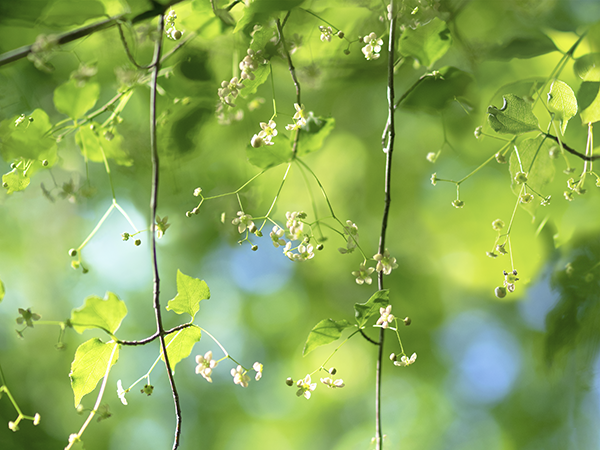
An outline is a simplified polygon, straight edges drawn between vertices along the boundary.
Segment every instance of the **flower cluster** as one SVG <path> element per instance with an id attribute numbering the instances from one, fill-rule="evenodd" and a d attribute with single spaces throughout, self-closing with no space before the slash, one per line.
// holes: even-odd
<path id="1" fill-rule="evenodd" d="M 252 216 L 243 212 L 244 211 L 237 211 L 237 217 L 232 220 L 232 224 L 237 226 L 238 232 L 242 233 L 247 230 L 251 232 L 251 233 L 255 233 L 257 230 L 256 226 L 252 220 Z"/>
<path id="2" fill-rule="evenodd" d="M 212 371 L 218 364 L 218 362 L 212 359 L 212 351 L 208 351 L 204 356 L 200 355 L 196 355 L 196 363 L 198 364 L 195 370 L 196 374 L 201 374 L 208 382 L 212 383 L 212 379 L 211 377 Z"/>
<path id="3" fill-rule="evenodd" d="M 238 77 L 233 77 L 228 83 L 226 80 L 221 83 L 221 87 L 218 91 L 218 95 L 221 101 L 226 104 L 232 107 L 236 107 L 233 101 L 239 94 L 240 89 L 244 88 L 244 85 L 239 81 Z"/>
<path id="4" fill-rule="evenodd" d="M 311 259 L 314 257 L 314 252 L 313 245 L 308 243 L 306 239 L 297 247 L 296 246 L 297 253 L 294 253 L 292 247 L 292 241 L 289 241 L 284 248 L 284 253 L 290 260 L 295 261 L 303 261 Z"/>
<path id="5" fill-rule="evenodd" d="M 320 37 L 321 41 L 326 42 L 331 42 L 333 34 L 334 34 L 332 28 L 329 26 L 325 27 L 323 26 L 319 26 L 319 29 L 321 33 Z"/>
<path id="6" fill-rule="evenodd" d="M 254 50 L 248 48 L 247 52 L 247 56 L 240 62 L 239 67 L 241 71 L 241 80 L 254 80 L 255 76 L 253 72 L 258 68 L 260 64 L 264 64 L 266 60 L 262 57 L 262 53 L 260 50 L 255 52 Z"/>
<path id="7" fill-rule="evenodd" d="M 286 125 L 286 130 L 291 131 L 298 129 L 306 125 L 306 116 L 304 108 L 304 105 L 299 105 L 298 103 L 294 103 L 294 107 L 296 111 L 292 119 L 296 121 L 295 123 Z"/>
<path id="8" fill-rule="evenodd" d="M 384 44 L 382 39 L 378 39 L 376 34 L 373 32 L 363 38 L 363 41 L 366 45 L 361 49 L 367 60 L 374 60 L 380 57 L 381 46 Z"/>
<path id="9" fill-rule="evenodd" d="M 224 80 L 218 90 L 218 95 L 221 101 L 220 107 L 217 112 L 224 115 L 222 109 L 222 105 L 225 104 L 235 108 L 233 101 L 239 94 L 239 91 L 244 88 L 243 81 L 255 79 L 254 71 L 258 68 L 260 64 L 264 64 L 265 60 L 262 56 L 262 52 L 248 49 L 246 55 L 239 65 L 241 72 L 240 78 L 234 76 L 230 81 Z"/>
<path id="10" fill-rule="evenodd" d="M 231 369 L 231 375 L 233 376 L 235 385 L 236 384 L 238 384 L 242 387 L 247 387 L 250 380 L 249 376 L 247 375 L 247 371 L 243 369 L 242 365 L 238 365 L 236 369 Z"/>
<path id="11" fill-rule="evenodd" d="M 165 16 L 165 33 L 169 39 L 176 40 L 180 40 L 184 32 L 177 30 L 175 24 L 175 20 L 177 19 L 177 15 L 174 10 L 170 10 L 167 16 Z"/>
<path id="12" fill-rule="evenodd" d="M 312 391 L 314 391 L 317 385 L 316 383 L 311 383 L 311 377 L 308 373 L 304 379 L 298 380 L 297 385 L 299 389 L 296 393 L 297 396 L 303 396 L 307 399 L 310 399 Z"/>
<path id="13" fill-rule="evenodd" d="M 394 361 L 394 365 L 402 367 L 405 367 L 412 364 L 416 361 L 417 357 L 417 353 L 413 353 L 409 359 L 406 355 L 403 355 L 400 359 L 400 361 Z"/>
<path id="14" fill-rule="evenodd" d="M 257 134 L 254 135 L 251 140 L 252 147 L 257 148 L 263 145 L 273 145 L 272 138 L 278 134 L 276 129 L 276 124 L 272 119 L 267 123 L 263 122 L 259 123 L 262 130 Z"/>
<path id="15" fill-rule="evenodd" d="M 356 277 L 356 283 L 360 285 L 365 283 L 369 285 L 373 282 L 371 276 L 370 276 L 375 269 L 372 267 L 366 267 L 364 262 L 360 264 L 358 272 L 353 270 L 352 275 Z"/>
<path id="16" fill-rule="evenodd" d="M 340 253 L 344 254 L 348 253 L 352 253 L 357 246 L 359 237 L 358 231 L 358 227 L 351 220 L 347 220 L 344 229 L 344 233 L 347 237 L 347 247 L 338 249 Z"/>
<path id="17" fill-rule="evenodd" d="M 395 270 L 398 266 L 396 262 L 396 258 L 390 256 L 390 252 L 386 249 L 383 254 L 377 254 L 373 257 L 376 262 L 377 260 L 376 271 L 378 272 L 382 272 L 382 270 L 385 275 L 389 275 L 394 268 Z"/>
<path id="18" fill-rule="evenodd" d="M 345 386 L 345 384 L 342 379 L 340 379 L 334 380 L 334 379 L 330 377 L 325 377 L 327 378 L 321 378 L 320 381 L 325 385 L 330 388 L 341 388 Z"/>

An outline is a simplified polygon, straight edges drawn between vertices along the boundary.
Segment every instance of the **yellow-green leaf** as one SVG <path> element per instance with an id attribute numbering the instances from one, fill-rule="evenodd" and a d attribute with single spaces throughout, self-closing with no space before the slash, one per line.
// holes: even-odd
<path id="1" fill-rule="evenodd" d="M 78 86 L 76 80 L 72 79 L 56 88 L 54 92 L 54 103 L 57 110 L 67 115 L 74 120 L 81 118 L 85 113 L 93 107 L 99 98 L 100 90 L 100 85 L 94 82 L 88 83 L 82 86 Z"/>
<path id="2" fill-rule="evenodd" d="M 116 342 L 103 343 L 99 338 L 93 338 L 80 345 L 77 350 L 71 366 L 70 378 L 74 396 L 75 408 L 80 404 L 83 397 L 94 390 L 99 380 L 108 374 L 108 369 L 118 360 L 119 346 Z"/>
<path id="3" fill-rule="evenodd" d="M 559 80 L 555 80 L 552 84 L 548 96 L 548 109 L 556 115 L 554 116 L 560 120 L 561 129 L 561 133 L 564 134 L 568 122 L 578 111 L 577 100 L 573 91 L 569 85 Z"/>
<path id="4" fill-rule="evenodd" d="M 512 134 L 517 135 L 532 131 L 540 130 L 537 118 L 533 113 L 530 105 L 526 103 L 523 99 L 513 94 L 508 94 L 503 97 L 504 103 L 501 109 L 491 106 L 488 107 L 488 121 L 491 127 L 497 132 L 503 134 Z"/>
<path id="5" fill-rule="evenodd" d="M 111 292 L 107 292 L 105 299 L 94 296 L 90 296 L 85 300 L 85 304 L 81 308 L 72 310 L 70 323 L 79 334 L 88 329 L 97 328 L 104 330 L 112 335 L 116 332 L 127 313 L 127 308 L 124 302 Z"/>
<path id="6" fill-rule="evenodd" d="M 194 345 L 201 340 L 201 329 L 195 326 L 191 326 L 165 336 L 165 343 L 167 346 L 167 354 L 169 358 L 170 366 L 174 374 L 176 364 L 190 355 Z M 164 359 L 161 352 L 161 359 Z"/>
<path id="7" fill-rule="evenodd" d="M 177 276 L 177 296 L 168 302 L 166 309 L 174 312 L 178 314 L 186 313 L 191 315 L 192 321 L 199 309 L 199 301 L 210 298 L 210 291 L 205 281 L 194 278 L 184 274 L 178 269 Z"/>
<path id="8" fill-rule="evenodd" d="M 345 320 L 336 321 L 332 319 L 324 319 L 315 325 L 310 332 L 304 347 L 303 356 L 305 356 L 312 351 L 320 346 L 328 344 L 340 338 L 344 329 L 354 326 Z"/>

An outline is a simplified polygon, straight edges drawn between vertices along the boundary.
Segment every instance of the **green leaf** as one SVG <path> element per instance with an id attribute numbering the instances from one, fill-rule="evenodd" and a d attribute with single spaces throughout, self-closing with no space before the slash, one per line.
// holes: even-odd
<path id="1" fill-rule="evenodd" d="M 473 81 L 472 76 L 466 72 L 451 66 L 445 66 L 439 70 L 439 76 L 429 76 L 424 78 L 410 93 L 401 104 L 401 107 L 407 109 L 426 112 L 430 114 L 438 114 L 447 104 L 464 95 L 468 87 Z"/>
<path id="2" fill-rule="evenodd" d="M 194 345 L 201 340 L 201 329 L 195 326 L 191 326 L 165 336 L 165 343 L 167 346 L 167 352 L 169 359 L 170 366 L 174 374 L 176 364 L 190 355 Z M 161 352 L 161 358 L 164 362 L 164 357 Z"/>
<path id="3" fill-rule="evenodd" d="M 252 73 L 256 76 L 254 80 L 250 80 L 248 79 L 243 81 L 244 88 L 239 91 L 240 95 L 244 98 L 246 98 L 256 93 L 259 86 L 265 83 L 268 79 L 270 73 L 269 64 L 264 64 L 266 65 L 261 65 Z"/>
<path id="4" fill-rule="evenodd" d="M 82 86 L 77 86 L 77 82 L 72 79 L 56 88 L 54 92 L 54 102 L 55 106 L 58 111 L 67 115 L 75 121 L 80 118 L 95 105 L 99 97 L 100 91 L 100 84 L 92 82 L 87 83 Z"/>
<path id="5" fill-rule="evenodd" d="M 305 344 L 303 352 L 303 356 L 305 356 L 320 346 L 326 345 L 340 338 L 341 334 L 344 330 L 354 326 L 345 320 L 336 321 L 332 319 L 324 319 L 315 325 L 310 332 Z"/>
<path id="6" fill-rule="evenodd" d="M 335 126 L 335 118 L 314 117 L 311 113 L 307 119 L 307 122 L 305 126 L 301 128 L 297 150 L 297 155 L 302 156 L 311 152 L 318 150 L 322 147 L 324 141 L 331 132 Z"/>
<path id="7" fill-rule="evenodd" d="M 0 125 L 0 154 L 5 161 L 13 161 L 20 158 L 37 161 L 48 160 L 51 166 L 57 159 L 56 154 L 57 150 L 56 141 L 45 134 L 52 128 L 48 116 L 42 109 L 36 109 L 30 114 L 26 116 L 25 121 L 17 126 L 15 126 L 18 116 L 14 116 L 1 122 Z M 29 118 L 33 119 L 31 122 Z"/>
<path id="8" fill-rule="evenodd" d="M 531 36 L 515 38 L 507 42 L 491 48 L 488 53 L 490 58 L 496 60 L 509 60 L 514 58 L 523 59 L 531 58 L 558 50 L 552 40 L 542 32 Z"/>
<path id="9" fill-rule="evenodd" d="M 432 21 L 415 29 L 408 27 L 401 36 L 398 49 L 401 55 L 408 57 L 412 57 L 418 61 L 423 66 L 430 67 L 446 53 L 452 44 L 452 40 L 450 32 L 445 22 L 436 17 Z"/>
<path id="10" fill-rule="evenodd" d="M 509 161 L 509 170 L 511 175 L 513 192 L 517 195 L 521 193 L 522 184 L 517 184 L 515 177 L 518 172 L 523 172 L 527 173 L 527 186 L 544 196 L 544 187 L 553 180 L 555 172 L 554 162 L 549 155 L 549 150 L 555 143 L 541 135 L 535 138 L 522 141 L 518 146 L 518 157 L 515 151 L 512 152 Z M 528 191 L 534 195 L 534 200 L 521 206 L 533 216 L 535 211 L 540 204 L 541 200 L 534 192 Z M 518 163 L 520 158 L 521 164 Z"/>
<path id="11" fill-rule="evenodd" d="M 501 134 L 510 134 L 517 135 L 532 131 L 539 131 L 539 126 L 537 118 L 533 113 L 529 104 L 519 97 L 512 94 L 503 95 L 504 102 L 503 106 L 500 110 L 493 106 L 488 106 L 488 120 L 491 127 L 497 132 Z"/>
<path id="12" fill-rule="evenodd" d="M 265 145 L 255 148 L 248 144 L 246 151 L 247 156 L 250 163 L 262 169 L 276 166 L 289 161 L 292 155 L 292 148 L 289 140 L 283 136 L 278 136 L 272 139 L 273 145 Z"/>
<path id="13" fill-rule="evenodd" d="M 581 110 L 580 115 L 583 124 L 594 123 L 600 121 L 600 82 L 583 82 L 578 92 L 578 99 Z"/>
<path id="14" fill-rule="evenodd" d="M 104 5 L 96 0 L 59 0 L 54 2 L 49 2 L 49 6 L 44 12 L 40 21 L 46 26 L 55 27 L 60 27 L 83 24 L 91 18 L 103 16 L 105 13 Z"/>
<path id="15" fill-rule="evenodd" d="M 199 309 L 199 302 L 210 297 L 210 291 L 205 281 L 190 277 L 177 270 L 177 294 L 173 299 L 169 301 L 166 309 L 179 314 L 187 313 L 194 319 L 195 315 Z"/>
<path id="16" fill-rule="evenodd" d="M 119 352 L 119 346 L 116 342 L 103 343 L 99 338 L 92 338 L 79 346 L 75 353 L 75 357 L 71 365 L 71 371 L 69 375 L 74 395 L 75 408 L 80 404 L 83 397 L 94 390 L 99 380 L 108 374 L 109 362 L 111 367 L 118 360 Z M 114 349 L 114 356 L 111 358 Z"/>
<path id="17" fill-rule="evenodd" d="M 583 81 L 592 82 L 600 82 L 600 53 L 591 53 L 583 56 L 579 58 L 575 61 L 574 68 L 576 75 L 580 77 Z"/>
<path id="18" fill-rule="evenodd" d="M 30 183 L 30 179 L 25 173 L 25 171 L 17 167 L 2 176 L 2 181 L 3 185 L 7 190 L 7 194 L 11 194 L 11 193 L 24 190 Z"/>
<path id="19" fill-rule="evenodd" d="M 0 282 L 0 302 L 2 301 L 5 295 L 5 288 L 4 284 L 1 279 Z"/>
<path id="20" fill-rule="evenodd" d="M 91 161 L 100 163 L 104 162 L 103 152 L 107 159 L 115 161 L 117 164 L 128 167 L 133 164 L 133 159 L 122 149 L 124 140 L 121 135 L 102 128 L 100 124 L 93 122 L 94 130 L 87 126 L 80 127 L 75 136 L 76 143 L 81 149 L 83 155 Z M 112 138 L 108 141 L 105 136 Z"/>
<path id="21" fill-rule="evenodd" d="M 548 109 L 556 115 L 554 116 L 560 120 L 561 132 L 564 136 L 568 121 L 577 113 L 577 100 L 573 91 L 569 85 L 559 80 L 555 80 L 552 84 L 548 96 Z"/>
<path id="22" fill-rule="evenodd" d="M 373 294 L 367 302 L 363 303 L 356 303 L 354 307 L 355 309 L 355 317 L 359 328 L 363 328 L 371 317 L 380 314 L 379 309 L 382 307 L 386 307 L 389 303 L 389 290 L 380 290 Z"/>
<path id="23" fill-rule="evenodd" d="M 111 292 L 107 292 L 105 299 L 94 296 L 90 296 L 85 300 L 85 304 L 81 308 L 72 310 L 70 321 L 73 327 L 79 334 L 88 329 L 98 328 L 104 330 L 112 335 L 116 332 L 127 313 L 127 308 L 124 302 Z"/>
<path id="24" fill-rule="evenodd" d="M 244 9 L 244 15 L 238 22 L 234 30 L 235 33 L 244 29 L 248 26 L 258 23 L 264 23 L 268 22 L 270 18 L 280 11 L 288 11 L 302 4 L 305 0 L 255 0 Z"/>

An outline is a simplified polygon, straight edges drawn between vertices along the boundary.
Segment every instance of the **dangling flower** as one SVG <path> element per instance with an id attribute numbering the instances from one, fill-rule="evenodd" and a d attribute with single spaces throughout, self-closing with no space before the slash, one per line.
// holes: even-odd
<path id="1" fill-rule="evenodd" d="M 417 357 L 417 353 L 413 353 L 409 359 L 405 354 L 401 357 L 400 361 L 396 361 L 395 360 L 394 365 L 404 367 L 412 364 L 416 361 Z"/>
<path id="2" fill-rule="evenodd" d="M 356 278 L 356 283 L 360 285 L 365 283 L 369 285 L 372 283 L 371 273 L 375 270 L 373 267 L 365 267 L 365 262 L 360 264 L 358 271 L 353 271 L 352 273 Z"/>
<path id="3" fill-rule="evenodd" d="M 392 305 L 389 305 L 385 308 L 380 308 L 380 318 L 377 320 L 376 325 L 381 325 L 382 328 L 388 328 L 388 327 L 393 321 L 395 317 L 391 314 Z"/>
<path id="4" fill-rule="evenodd" d="M 310 374 L 306 374 L 308 375 L 302 380 L 298 380 L 297 385 L 299 388 L 295 395 L 299 396 L 303 396 L 307 399 L 310 399 L 312 390 L 313 392 L 318 384 L 314 383 L 311 383 L 311 378 Z"/>
<path id="5" fill-rule="evenodd" d="M 247 387 L 250 380 L 249 376 L 248 376 L 246 371 L 243 369 L 241 365 L 238 365 L 236 369 L 231 369 L 231 375 L 233 376 L 235 385 L 236 384 L 238 384 L 243 387 Z"/>
<path id="6" fill-rule="evenodd" d="M 255 378 L 256 381 L 258 381 L 262 378 L 263 368 L 263 364 L 259 363 L 260 362 L 255 362 L 253 365 L 253 369 L 254 369 L 256 373 Z"/>
<path id="7" fill-rule="evenodd" d="M 212 371 L 218 364 L 218 362 L 212 359 L 212 351 L 208 351 L 204 356 L 200 355 L 196 355 L 196 363 L 198 364 L 195 370 L 196 374 L 201 374 L 207 381 L 212 383 L 212 379 L 211 377 Z"/>
<path id="8" fill-rule="evenodd" d="M 396 258 L 391 257 L 388 250 L 386 249 L 383 254 L 378 254 L 373 257 L 377 263 L 376 268 L 377 272 L 383 271 L 384 275 L 389 275 L 394 268 L 395 270 L 398 266 L 396 262 Z"/>
<path id="9" fill-rule="evenodd" d="M 373 32 L 363 38 L 363 41 L 366 45 L 361 49 L 367 60 L 371 60 L 378 59 L 380 56 L 379 52 L 381 51 L 381 47 L 383 44 L 383 39 L 378 39 L 376 34 Z"/>

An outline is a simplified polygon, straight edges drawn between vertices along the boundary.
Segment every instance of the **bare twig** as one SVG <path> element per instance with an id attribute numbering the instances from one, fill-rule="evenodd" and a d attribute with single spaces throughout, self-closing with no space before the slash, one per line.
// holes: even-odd
<path id="1" fill-rule="evenodd" d="M 119 340 L 118 343 L 122 345 L 129 346 L 138 346 L 145 345 L 152 342 L 159 337 L 159 333 L 155 332 L 154 334 L 144 339 L 132 341 L 125 341 Z M 193 323 L 185 323 L 164 331 L 164 335 L 166 336 L 176 332 L 194 325 Z"/>
<path id="2" fill-rule="evenodd" d="M 394 102 L 395 93 L 394 90 L 394 68 L 395 46 L 395 36 L 396 22 L 394 0 L 390 0 L 390 6 L 391 14 L 388 49 L 388 84 L 387 88 L 388 108 L 387 144 L 383 149 L 386 155 L 385 182 L 384 190 L 385 194 L 385 199 L 381 230 L 379 242 L 379 253 L 383 254 L 386 248 L 385 245 L 391 199 L 390 193 L 391 189 L 391 178 L 392 156 L 394 147 L 395 135 L 395 130 L 394 113 L 396 106 Z M 376 392 L 375 405 L 376 435 L 376 449 L 381 450 L 383 446 L 383 436 L 381 418 L 381 383 L 384 337 L 384 329 L 382 327 L 380 331 L 378 355 L 376 369 Z M 384 273 L 381 270 L 378 274 L 378 290 L 384 290 L 383 279 Z"/>
<path id="3" fill-rule="evenodd" d="M 173 450 L 178 449 L 181 432 L 181 410 L 179 398 L 168 356 L 165 340 L 165 332 L 162 322 L 160 300 L 160 280 L 158 267 L 156 243 L 155 222 L 157 207 L 159 180 L 159 163 L 156 126 L 157 121 L 156 104 L 157 87 L 162 49 L 164 21 L 164 17 L 161 13 L 158 22 L 158 34 L 152 64 L 152 77 L 150 101 L 150 136 L 152 171 L 152 189 L 150 203 L 150 210 L 152 262 L 154 280 L 153 301 L 155 312 L 157 331 L 163 355 L 167 373 L 173 396 L 176 416 L 176 425 Z"/>
<path id="4" fill-rule="evenodd" d="M 600 159 L 600 155 L 586 155 L 579 152 L 568 146 L 563 140 L 562 145 L 558 138 L 558 137 L 550 134 L 544 133 L 545 136 L 553 140 L 561 145 L 563 149 L 572 154 L 580 158 L 585 161 L 592 161 L 598 159 Z"/>

